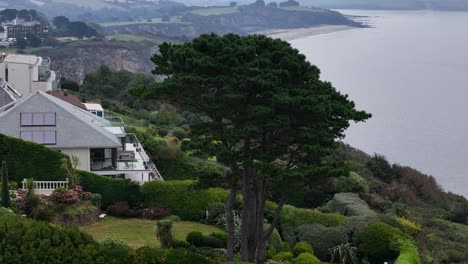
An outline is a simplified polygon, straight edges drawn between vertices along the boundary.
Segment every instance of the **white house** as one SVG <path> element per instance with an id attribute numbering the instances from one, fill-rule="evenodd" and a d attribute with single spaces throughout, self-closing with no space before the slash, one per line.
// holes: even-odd
<path id="1" fill-rule="evenodd" d="M 124 124 L 121 118 L 118 123 L 113 119 L 109 121 L 84 109 L 77 103 L 65 101 L 47 93 L 39 91 L 15 100 L 0 108 L 0 133 L 13 137 L 38 143 L 72 156 L 76 156 L 79 160 L 78 169 L 92 172 L 97 174 L 121 178 L 127 178 L 141 183 L 153 180 L 162 180 L 161 176 L 135 135 L 125 133 Z M 70 97 L 65 92 L 63 97 Z"/>
<path id="2" fill-rule="evenodd" d="M 10 86 L 24 96 L 31 94 L 37 91 L 50 91 L 58 88 L 58 83 L 59 81 L 54 71 L 50 70 L 50 66 L 51 60 L 48 58 L 44 58 L 33 55 L 13 54 L 0 54 L 0 79 L 8 82 Z"/>

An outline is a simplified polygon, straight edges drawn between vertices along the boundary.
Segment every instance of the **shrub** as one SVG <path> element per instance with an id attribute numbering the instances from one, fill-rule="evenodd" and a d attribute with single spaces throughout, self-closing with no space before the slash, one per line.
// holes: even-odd
<path id="1" fill-rule="evenodd" d="M 416 246 L 413 241 L 407 240 L 399 240 L 398 243 L 400 254 L 395 263 L 396 264 L 419 264 L 420 262 L 419 256 L 418 253 Z"/>
<path id="2" fill-rule="evenodd" d="M 348 243 L 344 244 L 338 245 L 330 249 L 331 260 L 331 264 L 337 262 L 343 264 L 358 264 L 357 249 L 357 248 Z"/>
<path id="3" fill-rule="evenodd" d="M 186 241 L 191 245 L 198 246 L 200 246 L 202 241 L 203 235 L 200 231 L 193 231 L 189 233 L 188 233 L 186 237 Z"/>
<path id="4" fill-rule="evenodd" d="M 172 248 L 189 248 L 190 246 L 190 244 L 183 240 L 174 240 L 172 244 Z"/>
<path id="5" fill-rule="evenodd" d="M 142 188 L 143 193 L 145 198 L 144 202 L 146 206 L 151 206 L 155 204 L 159 204 L 164 206 L 171 210 L 171 212 L 179 216 L 184 220 L 199 220 L 202 218 L 205 208 L 210 204 L 217 202 L 224 202 L 227 198 L 227 191 L 219 188 L 213 188 L 200 190 L 193 188 L 193 181 L 185 180 L 187 181 L 154 181 L 145 183 Z"/>
<path id="6" fill-rule="evenodd" d="M 15 215 L 13 211 L 10 209 L 4 207 L 0 207 L 0 217 L 5 216 L 11 216 Z"/>
<path id="7" fill-rule="evenodd" d="M 310 253 L 304 252 L 306 253 L 302 253 L 294 259 L 293 263 L 296 264 L 321 264 L 321 261 L 315 256 L 311 253 Z"/>
<path id="8" fill-rule="evenodd" d="M 110 215 L 120 217 L 140 217 L 142 214 L 141 210 L 137 210 L 130 208 L 129 204 L 125 201 L 126 202 L 117 202 L 107 208 L 107 213 Z"/>
<path id="9" fill-rule="evenodd" d="M 332 210 L 346 216 L 373 216 L 377 214 L 370 209 L 366 202 L 359 198 L 358 194 L 348 193 L 336 193 L 332 201 Z"/>
<path id="10" fill-rule="evenodd" d="M 143 247 L 138 248 L 135 252 L 134 260 L 132 264 L 160 264 L 162 259 L 164 255 L 164 252 L 152 247 L 147 246 L 143 246 Z"/>
<path id="11" fill-rule="evenodd" d="M 398 249 L 391 242 L 407 237 L 398 229 L 390 226 L 384 223 L 375 223 L 370 225 L 366 228 L 358 235 L 357 242 L 359 251 L 362 255 L 367 257 L 371 263 L 382 263 L 389 260 L 395 259 L 398 255 Z"/>
<path id="12" fill-rule="evenodd" d="M 132 260 L 129 254 L 131 250 L 131 249 L 127 244 L 127 243 L 121 240 L 111 238 L 107 238 L 101 242 L 102 247 L 103 245 L 104 250 L 109 257 L 111 257 L 114 263 L 117 262 L 125 263 L 126 262 L 131 262 Z"/>
<path id="13" fill-rule="evenodd" d="M 163 128 L 159 128 L 158 130 L 158 134 L 159 136 L 164 137 L 168 135 L 169 131 L 167 129 Z"/>
<path id="14" fill-rule="evenodd" d="M 79 197 L 78 192 L 77 192 L 74 190 L 67 190 L 63 188 L 59 188 L 55 190 L 54 190 L 51 196 L 51 200 L 57 203 L 69 204 L 73 204 L 79 201 Z"/>
<path id="15" fill-rule="evenodd" d="M 293 259 L 293 253 L 291 252 L 280 252 L 275 255 L 274 255 L 272 259 L 274 260 L 281 261 L 292 261 Z"/>
<path id="16" fill-rule="evenodd" d="M 142 201 L 142 196 L 139 184 L 128 179 L 115 179 L 108 177 L 102 176 L 87 172 L 79 171 L 80 183 L 85 191 L 91 192 L 102 196 L 102 206 L 105 207 L 120 201 L 126 201 L 132 207 L 140 205 Z"/>
<path id="17" fill-rule="evenodd" d="M 302 241 L 297 243 L 296 244 L 294 247 L 293 252 L 296 257 L 302 254 L 303 253 L 309 253 L 314 254 L 313 247 L 306 242 Z"/>
<path id="18" fill-rule="evenodd" d="M 215 237 L 219 239 L 224 242 L 224 248 L 227 244 L 228 237 L 226 233 L 222 232 L 214 232 L 209 235 Z"/>
<path id="19" fill-rule="evenodd" d="M 409 234 L 413 236 L 421 232 L 422 231 L 422 227 L 419 225 L 407 219 L 398 217 L 397 220 L 403 227 L 405 231 Z"/>
<path id="20" fill-rule="evenodd" d="M 279 233 L 276 228 L 275 228 L 270 236 L 267 241 L 267 244 L 272 246 L 275 247 L 276 251 L 279 252 L 283 251 L 284 249 L 284 247 L 283 242 Z M 270 226 L 265 226 L 265 228 L 268 228 Z"/>
<path id="21" fill-rule="evenodd" d="M 218 203 L 213 203 L 208 205 L 206 209 L 208 223 L 212 224 L 216 223 L 218 217 L 225 214 L 225 204 L 223 203 Z"/>
<path id="22" fill-rule="evenodd" d="M 210 260 L 198 254 L 188 251 L 180 249 L 171 249 L 173 250 L 168 250 L 165 255 L 165 262 L 161 262 L 163 263 L 168 264 L 211 264 Z"/>
<path id="23" fill-rule="evenodd" d="M 202 236 L 201 242 L 199 246 L 200 247 L 219 248 L 225 248 L 225 243 L 224 241 L 217 237 L 213 236 L 209 235 L 211 236 Z"/>
<path id="24" fill-rule="evenodd" d="M 156 228 L 157 226 L 156 235 L 159 240 L 160 240 L 161 244 L 161 248 L 170 248 L 172 244 L 173 240 L 172 230 L 173 224 L 173 222 L 169 220 L 161 220 L 156 222 Z"/>
<path id="25" fill-rule="evenodd" d="M 320 224 L 308 224 L 298 227 L 295 231 L 297 241 L 305 241 L 311 245 L 317 257 L 323 260 L 329 259 L 328 252 L 329 254 L 329 249 L 337 245 L 343 244 L 348 242 L 348 238 L 347 229 L 343 227 L 327 227 Z"/>
<path id="26" fill-rule="evenodd" d="M 277 253 L 277 251 L 275 247 L 271 245 L 269 245 L 266 252 L 266 258 L 269 259 L 273 258 L 273 255 L 274 257 Z"/>
<path id="27" fill-rule="evenodd" d="M 347 221 L 346 217 L 338 214 L 332 213 L 322 213 L 316 210 L 297 208 L 289 205 L 285 205 L 282 210 L 280 214 L 279 223 L 280 232 L 284 240 L 291 245 L 294 245 L 296 241 L 294 235 L 294 229 L 302 225 L 307 224 L 312 224 L 316 223 L 321 224 L 325 226 L 337 226 L 343 224 Z M 272 203 L 267 203 L 267 207 L 276 206 Z"/>
<path id="28" fill-rule="evenodd" d="M 102 199 L 102 196 L 99 194 L 92 194 L 91 201 L 91 203 L 99 208 L 100 208 Z"/>
<path id="29" fill-rule="evenodd" d="M 35 180 L 46 180 L 51 181 L 66 180 L 65 172 L 61 166 L 63 158 L 67 158 L 67 156 L 59 152 L 39 144 L 10 137 L 0 134 L 0 161 L 5 161 L 8 165 L 9 179 L 18 183 L 29 176 L 33 171 Z"/>
<path id="30" fill-rule="evenodd" d="M 176 215 L 170 215 L 165 217 L 162 219 L 169 220 L 170 220 L 174 222 L 177 222 L 181 221 L 180 217 Z"/>
<path id="31" fill-rule="evenodd" d="M 170 215 L 170 210 L 165 207 L 166 206 L 157 205 L 158 204 L 154 205 L 149 208 L 145 208 L 143 211 L 143 217 L 154 220 L 157 219 L 161 219 L 166 217 Z"/>
<path id="32" fill-rule="evenodd" d="M 354 172 L 352 172 L 347 176 L 343 176 L 338 178 L 336 182 L 336 191 L 340 193 L 346 193 L 348 192 L 360 194 L 367 194 L 369 191 L 369 187 L 367 183 L 361 176 Z"/>
<path id="33" fill-rule="evenodd" d="M 177 139 L 182 140 L 188 137 L 187 133 L 183 130 L 179 129 L 177 129 L 173 131 L 173 134 Z"/>

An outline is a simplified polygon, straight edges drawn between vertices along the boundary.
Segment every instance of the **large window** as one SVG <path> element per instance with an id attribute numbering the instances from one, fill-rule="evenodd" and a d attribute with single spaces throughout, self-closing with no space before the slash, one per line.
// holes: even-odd
<path id="1" fill-rule="evenodd" d="M 56 143 L 56 131 L 23 131 L 21 132 L 20 133 L 20 138 L 24 140 L 31 141 L 32 141 L 39 144 L 50 145 L 55 145 Z"/>
<path id="2" fill-rule="evenodd" d="M 21 113 L 21 126 L 55 126 L 56 124 L 56 114 L 51 112 L 41 112 L 39 113 Z"/>

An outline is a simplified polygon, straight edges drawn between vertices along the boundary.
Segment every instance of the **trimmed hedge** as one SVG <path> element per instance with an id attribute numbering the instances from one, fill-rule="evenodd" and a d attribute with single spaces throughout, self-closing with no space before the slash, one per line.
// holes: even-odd
<path id="1" fill-rule="evenodd" d="M 171 213 L 178 215 L 182 220 L 197 221 L 203 218 L 205 210 L 209 204 L 220 202 L 222 203 L 227 200 L 228 191 L 219 188 L 199 189 L 194 188 L 194 181 L 188 180 L 183 181 L 157 181 L 147 182 L 142 186 L 142 190 L 144 197 L 144 202 L 145 206 L 151 206 L 157 204 L 164 206 L 170 209 Z"/>
<path id="2" fill-rule="evenodd" d="M 142 200 L 142 195 L 139 184 L 128 179 L 116 179 L 104 176 L 97 175 L 92 173 L 83 171 L 79 171 L 80 184 L 83 188 L 84 191 L 101 194 L 102 198 L 101 203 L 103 207 L 106 207 L 120 201 L 127 201 L 130 206 L 133 207 L 141 204 Z"/>
<path id="3" fill-rule="evenodd" d="M 375 223 L 370 225 L 361 232 L 358 236 L 357 240 L 358 248 L 360 252 L 363 256 L 366 256 L 371 263 L 382 263 L 397 258 L 399 250 L 395 242 L 401 239 L 409 239 L 409 236 L 404 234 L 403 232 L 396 228 L 384 223 Z"/>
<path id="4" fill-rule="evenodd" d="M 420 264 L 420 259 L 418 253 L 417 248 L 413 241 L 407 240 L 400 240 L 398 241 L 400 252 L 400 254 L 395 263 L 396 264 Z"/>
<path id="5" fill-rule="evenodd" d="M 333 198 L 332 203 L 331 201 L 332 207 L 331 205 L 333 211 L 347 216 L 376 216 L 377 213 L 370 209 L 367 203 L 363 200 L 356 194 L 352 193 L 337 193 Z"/>
<path id="6" fill-rule="evenodd" d="M 307 224 L 299 227 L 295 230 L 296 241 L 304 241 L 311 245 L 314 251 L 316 256 L 322 260 L 326 260 L 329 259 L 329 249 L 340 244 L 344 244 L 348 242 L 348 230 L 344 226 L 332 227 L 328 227 L 318 224 Z"/>
<path id="7" fill-rule="evenodd" d="M 50 181 L 63 180 L 67 177 L 61 166 L 63 158 L 67 156 L 59 152 L 39 144 L 10 137 L 0 133 L 0 161 L 5 160 L 7 163 L 9 175 L 11 181 L 20 182 L 26 178 L 33 178 L 36 180 L 48 180 Z"/>
<path id="8" fill-rule="evenodd" d="M 297 243 L 296 244 L 293 249 L 293 252 L 295 256 L 298 256 L 302 254 L 303 253 L 307 253 L 314 254 L 314 252 L 312 246 L 306 242 L 302 241 Z"/>
<path id="9" fill-rule="evenodd" d="M 321 262 L 317 257 L 310 253 L 303 253 L 294 259 L 293 263 L 296 264 L 321 264 Z"/>

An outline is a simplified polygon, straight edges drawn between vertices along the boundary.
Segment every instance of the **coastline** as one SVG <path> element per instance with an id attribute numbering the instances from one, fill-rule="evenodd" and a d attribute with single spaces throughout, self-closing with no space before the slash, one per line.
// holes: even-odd
<path id="1" fill-rule="evenodd" d="M 306 37 L 313 36 L 347 30 L 357 28 L 352 26 L 342 25 L 320 25 L 322 26 L 317 26 L 305 28 L 289 29 L 275 29 L 259 31 L 255 32 L 255 34 L 262 34 L 274 38 L 278 38 L 286 41 L 290 41 Z"/>

